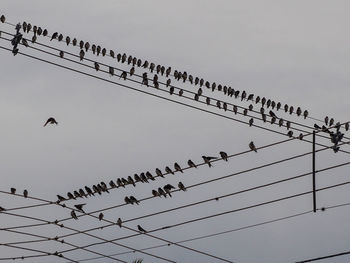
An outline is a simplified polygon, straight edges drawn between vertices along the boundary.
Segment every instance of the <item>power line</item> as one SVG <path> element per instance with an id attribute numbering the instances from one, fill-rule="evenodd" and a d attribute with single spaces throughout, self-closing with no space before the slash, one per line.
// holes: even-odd
<path id="1" fill-rule="evenodd" d="M 244 193 L 263 188 L 292 180 L 299 179 L 308 175 L 312 174 L 312 172 L 308 172 L 303 174 L 276 181 L 246 189 L 227 194 L 204 200 L 188 204 L 170 209 L 165 210 L 158 212 L 152 213 L 147 215 L 141 216 L 126 220 L 123 220 L 123 224 L 129 222 L 165 213 L 189 207 L 194 206 L 212 201 L 216 201 L 220 199 Z M 348 162 L 324 168 L 316 171 L 318 173 L 326 171 L 345 166 L 350 164 L 350 162 Z M 148 231 L 148 233 L 151 233 L 171 228 L 174 226 L 164 226 Z M 117 241 L 140 235 L 135 233 L 134 235 L 130 235 L 113 239 L 113 241 Z M 74 234 L 67 234 L 58 238 L 64 238 L 69 236 L 76 235 Z M 104 243 L 100 242 L 98 243 L 91 244 L 87 246 L 89 247 L 93 245 L 99 245 Z M 109 225 L 104 226 L 104 228 L 115 225 L 114 223 Z M 69 252 L 73 250 L 68 250 Z M 91 231 L 92 229 L 87 230 Z M 94 229 L 95 230 L 98 228 Z M 82 231 L 85 232 L 87 231 Z"/>
<path id="2" fill-rule="evenodd" d="M 315 258 L 299 261 L 295 262 L 298 263 L 303 263 L 315 261 L 331 258 L 336 257 L 347 255 L 349 255 L 350 253 L 350 251 L 346 251 L 348 252 L 345 252 L 334 254 L 329 255 L 321 257 Z"/>

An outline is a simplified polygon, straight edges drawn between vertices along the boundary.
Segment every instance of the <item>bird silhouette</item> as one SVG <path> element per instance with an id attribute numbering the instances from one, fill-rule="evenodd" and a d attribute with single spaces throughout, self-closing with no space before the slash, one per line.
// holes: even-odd
<path id="1" fill-rule="evenodd" d="M 72 218 L 76 220 L 78 220 L 78 218 L 74 210 L 72 210 L 71 213 Z"/>
<path id="2" fill-rule="evenodd" d="M 81 40 L 79 43 L 80 50 L 81 49 L 85 48 L 84 47 L 84 41 Z"/>
<path id="3" fill-rule="evenodd" d="M 121 229 L 122 225 L 122 222 L 121 218 L 118 218 L 116 225 L 117 224 Z"/>
<path id="4" fill-rule="evenodd" d="M 100 213 L 98 217 L 100 221 L 103 219 L 104 215 L 103 213 Z"/>
<path id="5" fill-rule="evenodd" d="M 182 174 L 183 172 L 180 166 L 176 161 L 174 164 L 174 168 L 176 171 L 180 171 Z"/>
<path id="6" fill-rule="evenodd" d="M 127 195 L 124 199 L 125 203 L 128 204 L 132 204 L 132 203 L 129 197 Z"/>
<path id="7" fill-rule="evenodd" d="M 52 40 L 57 38 L 58 34 L 58 32 L 57 32 L 53 33 L 53 35 L 51 37 L 50 41 L 52 41 Z"/>
<path id="8" fill-rule="evenodd" d="M 203 156 L 202 157 L 202 158 L 206 164 L 208 164 L 209 167 L 212 167 L 212 165 L 210 161 L 216 159 L 217 159 L 217 157 Z"/>
<path id="9" fill-rule="evenodd" d="M 16 188 L 10 188 L 10 190 L 11 194 L 15 194 L 16 192 Z"/>
<path id="10" fill-rule="evenodd" d="M 65 201 L 66 199 L 60 195 L 57 195 L 58 201 L 59 202 Z"/>
<path id="11" fill-rule="evenodd" d="M 189 159 L 187 163 L 189 166 L 190 167 L 192 167 L 197 168 L 196 164 L 191 160 Z"/>
<path id="12" fill-rule="evenodd" d="M 23 195 L 26 199 L 28 196 L 28 190 L 25 189 L 23 192 Z"/>
<path id="13" fill-rule="evenodd" d="M 44 127 L 48 124 L 54 124 L 58 125 L 58 122 L 54 119 L 56 118 L 51 117 L 49 118 L 48 119 L 45 123 L 43 127 Z"/>
<path id="14" fill-rule="evenodd" d="M 144 182 L 148 183 L 148 180 L 145 174 L 145 173 L 142 172 L 140 175 L 140 177 L 142 181 L 143 182 Z"/>
<path id="15" fill-rule="evenodd" d="M 5 16 L 3 15 L 1 15 L 0 20 L 3 24 L 6 20 Z"/>
<path id="16" fill-rule="evenodd" d="M 166 194 L 164 190 L 163 189 L 159 187 L 158 190 L 159 195 L 161 198 L 162 194 L 166 199 Z"/>
<path id="17" fill-rule="evenodd" d="M 64 52 L 61 50 L 59 53 L 60 58 L 63 58 L 64 56 Z"/>
<path id="18" fill-rule="evenodd" d="M 146 175 L 147 179 L 149 179 L 153 181 L 155 180 L 155 179 L 152 174 L 148 171 L 147 170 Z"/>
<path id="19" fill-rule="evenodd" d="M 116 188 L 117 186 L 112 179 L 109 183 L 110 187 L 112 188 Z"/>
<path id="20" fill-rule="evenodd" d="M 86 197 L 87 197 L 87 196 L 83 189 L 79 189 L 79 193 L 82 198 L 83 196 Z"/>
<path id="21" fill-rule="evenodd" d="M 187 190 L 183 183 L 181 182 L 178 183 L 178 188 L 183 191 L 186 191 Z"/>
<path id="22" fill-rule="evenodd" d="M 100 66 L 99 65 L 97 62 L 94 62 L 94 66 L 96 71 L 99 71 Z"/>
<path id="23" fill-rule="evenodd" d="M 121 178 L 121 180 L 123 184 L 124 185 L 125 185 L 129 184 L 128 180 L 124 179 L 126 178 Z"/>
<path id="24" fill-rule="evenodd" d="M 59 34 L 58 39 L 58 41 L 62 41 L 63 39 L 63 35 L 61 34 Z"/>
<path id="25" fill-rule="evenodd" d="M 74 205 L 76 209 L 83 213 L 85 213 L 84 209 L 83 211 L 83 206 L 87 205 L 85 203 L 83 204 L 78 204 Z"/>
<path id="26" fill-rule="evenodd" d="M 86 52 L 87 52 L 90 47 L 89 41 L 88 43 L 87 41 L 84 45 Z"/>
<path id="27" fill-rule="evenodd" d="M 254 118 L 250 118 L 249 123 L 250 128 L 252 126 L 254 122 Z"/>
<path id="28" fill-rule="evenodd" d="M 138 230 L 141 232 L 146 233 L 147 231 L 140 226 L 141 225 L 137 225 Z"/>
<path id="29" fill-rule="evenodd" d="M 110 56 L 113 58 L 115 58 L 115 54 L 113 50 L 110 50 Z"/>
<path id="30" fill-rule="evenodd" d="M 6 211 L 6 209 L 0 206 L 0 212 Z"/>
<path id="31" fill-rule="evenodd" d="M 67 195 L 68 199 L 76 199 L 72 193 L 70 192 L 68 192 Z"/>
<path id="32" fill-rule="evenodd" d="M 76 198 L 80 198 L 81 196 L 78 191 L 74 191 L 73 193 Z"/>
<path id="33" fill-rule="evenodd" d="M 161 196 L 160 195 L 156 190 L 152 190 L 152 195 L 155 197 Z"/>
<path id="34" fill-rule="evenodd" d="M 156 176 L 164 177 L 160 169 L 158 168 L 156 168 L 155 173 L 158 175 Z"/>
<path id="35" fill-rule="evenodd" d="M 131 184 L 135 187 L 136 186 L 134 181 L 132 177 L 130 176 L 128 176 L 127 180 L 129 184 Z"/>
<path id="36" fill-rule="evenodd" d="M 94 194 L 91 189 L 92 188 L 90 188 L 87 186 L 85 186 L 85 189 L 89 196 L 92 196 L 90 195 L 94 196 Z"/>
<path id="37" fill-rule="evenodd" d="M 99 193 L 97 194 L 101 195 L 101 190 L 95 185 L 92 186 L 92 187 L 95 193 Z"/>
<path id="38" fill-rule="evenodd" d="M 134 181 L 137 182 L 142 182 L 142 180 L 138 174 L 134 174 Z"/>
<path id="39" fill-rule="evenodd" d="M 165 170 L 168 174 L 170 173 L 174 175 L 174 172 L 167 166 L 166 165 Z"/>
<path id="40" fill-rule="evenodd" d="M 249 148 L 254 151 L 257 152 L 257 150 L 255 146 L 253 141 L 252 140 L 249 144 Z"/>
<path id="41" fill-rule="evenodd" d="M 81 61 L 83 61 L 85 54 L 84 50 L 81 49 L 79 54 L 80 60 Z"/>
<path id="42" fill-rule="evenodd" d="M 219 153 L 222 159 L 226 161 L 228 161 L 228 156 L 226 152 L 220 151 L 220 153 Z"/>
<path id="43" fill-rule="evenodd" d="M 139 202 L 134 196 L 130 196 L 129 199 L 131 203 L 132 204 L 136 203 L 138 206 Z"/>

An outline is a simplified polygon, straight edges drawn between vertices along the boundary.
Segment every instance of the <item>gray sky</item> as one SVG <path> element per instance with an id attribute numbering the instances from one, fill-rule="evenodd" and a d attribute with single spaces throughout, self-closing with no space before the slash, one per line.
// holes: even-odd
<path id="1" fill-rule="evenodd" d="M 46 28 L 52 33 L 58 31 L 63 34 L 159 64 L 242 90 L 309 110 L 311 117 L 322 119 L 327 115 L 341 122 L 348 121 L 350 35 L 346 33 L 350 22 L 348 1 L 182 1 L 73 1 L 16 1 L 2 0 L 0 12 L 12 23 L 27 21 Z M 0 128 L 1 148 L 0 153 L 1 191 L 15 186 L 19 191 L 27 188 L 32 195 L 55 201 L 56 196 L 81 187 L 133 174 L 171 166 L 176 161 L 184 166 L 189 158 L 198 163 L 203 155 L 218 156 L 219 150 L 232 154 L 247 150 L 251 139 L 259 146 L 282 140 L 286 137 L 145 95 L 59 68 L 1 50 Z M 249 262 L 290 262 L 350 250 L 349 207 L 343 207 L 206 239 L 190 242 L 185 245 L 240 263 Z M 113 221 L 120 217 L 127 219 L 210 198 L 311 171 L 311 155 L 296 160 L 190 189 L 186 192 L 174 193 L 173 198 L 152 199 L 135 206 L 126 206 L 106 212 L 105 217 Z M 210 169 L 204 166 L 146 184 L 111 191 L 110 195 L 86 199 L 86 210 L 91 211 L 122 203 L 125 195 L 134 195 L 140 199 L 149 196 L 152 190 L 168 183 L 175 185 L 180 181 L 188 185 L 226 175 L 311 150 L 311 144 L 295 141 L 230 159 L 228 163 L 219 161 Z M 240 227 L 313 209 L 311 195 L 254 209 L 222 216 L 154 233 L 167 240 L 176 241 Z M 147 230 L 246 206 L 312 189 L 309 177 L 256 191 L 128 223 L 134 229 L 139 223 Z M 220 262 L 208 257 L 171 246 L 148 251 L 179 262 Z M 318 193 L 318 207 L 349 202 L 349 185 Z M 322 187 L 348 180 L 349 168 L 345 167 L 318 174 L 317 186 Z M 329 150 L 317 154 L 317 169 L 349 161 L 348 154 Z M 24 215 L 32 215 L 49 220 L 68 217 L 70 211 L 56 207 L 18 211 Z M 165 243 L 146 237 L 137 237 L 119 242 L 137 248 L 141 248 Z M 76 221 L 68 221 L 66 225 L 78 229 L 85 229 L 102 225 L 96 220 L 86 217 Z M 92 232 L 109 240 L 133 233 L 129 231 L 112 228 Z M 2 195 L 0 206 L 11 207 L 31 204 L 36 202 Z M 26 229 L 26 231 L 51 236 L 61 235 L 70 232 L 52 227 Z M 1 227 L 36 223 L 0 214 Z M 101 253 L 110 254 L 128 251 L 110 244 L 90 248 Z M 29 255 L 31 253 L 0 246 L 0 257 Z M 54 251 L 68 248 L 51 242 L 26 246 Z M 129 261 L 143 257 L 146 262 L 165 262 L 136 253 L 117 257 Z M 78 48 L 41 38 L 37 40 L 79 54 Z M 80 235 L 67 240 L 79 245 L 93 243 L 99 240 Z M 31 239 L 4 232 L 0 238 L 0 243 Z M 130 68 L 109 58 L 100 58 L 88 53 L 89 58 L 126 69 Z M 87 252 L 77 251 L 65 255 L 76 260 L 95 256 Z M 204 90 L 205 94 L 245 106 L 249 104 Z M 60 122 L 58 126 L 42 127 L 46 119 L 52 115 Z M 313 120 L 284 115 L 284 117 L 311 126 L 315 124 Z M 26 262 L 65 262 L 53 257 L 26 260 Z M 349 262 L 349 256 L 345 256 L 322 262 Z M 12 27 L 0 23 L 0 30 L 15 32 Z M 198 91 L 194 86 L 175 83 L 189 90 Z M 42 56 L 21 46 L 20 51 Z M 1 39 L 1 46 L 10 47 L 10 43 Z M 113 262 L 108 259 L 89 262 Z M 53 61 L 75 66 L 54 58 Z M 287 132 L 277 126 L 276 131 Z M 95 74 L 93 70 L 83 69 L 87 72 Z"/>

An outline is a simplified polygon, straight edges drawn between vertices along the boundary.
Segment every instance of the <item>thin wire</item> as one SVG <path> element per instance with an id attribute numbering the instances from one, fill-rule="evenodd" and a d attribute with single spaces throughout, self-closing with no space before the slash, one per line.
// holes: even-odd
<path id="1" fill-rule="evenodd" d="M 277 222 L 282 221 L 293 218 L 302 216 L 308 214 L 313 213 L 313 210 L 309 210 L 303 212 L 273 219 L 266 221 L 241 227 L 215 233 L 211 234 L 204 235 L 193 238 L 183 240 L 175 242 L 176 243 L 184 243 L 213 237 L 221 235 L 239 231 L 257 227 L 260 226 Z M 350 205 L 350 203 L 345 203 L 337 205 L 320 208 L 316 210 L 329 209 L 337 208 Z M 167 247 L 171 244 L 161 244 L 163 245 L 158 245 L 141 249 L 142 250 L 147 250 L 164 247 Z M 134 253 L 133 251 L 128 251 L 126 252 L 122 252 L 113 254 L 110 256 L 114 256 L 127 254 Z M 93 260 L 100 259 L 100 257 L 95 257 L 93 258 L 79 259 L 80 262 L 89 261 Z"/>
<path id="2" fill-rule="evenodd" d="M 295 262 L 298 263 L 303 263 L 315 261 L 331 258 L 336 257 L 342 256 L 350 254 L 350 251 L 346 251 L 348 252 L 345 252 L 329 255 L 321 257 L 315 258 L 299 261 Z"/>
<path id="3" fill-rule="evenodd" d="M 252 191 L 270 186 L 289 181 L 302 178 L 308 175 L 312 174 L 312 172 L 302 174 L 273 182 L 272 182 L 258 186 L 242 190 L 216 197 L 196 202 L 181 206 L 146 215 L 122 221 L 125 223 L 157 215 L 189 207 L 205 203 L 212 201 L 216 201 L 220 199 Z M 345 162 L 347 163 L 342 163 L 337 165 L 331 166 L 316 171 L 314 172 L 318 173 L 326 171 L 345 166 L 350 164 L 350 162 Z M 148 231 L 148 233 L 151 233 L 170 228 L 174 226 L 166 226 L 158 228 Z M 117 238 L 111 241 L 116 241 L 125 239 L 133 237 L 140 234 L 135 234 Z M 90 247 L 90 246 L 103 244 L 103 241 L 98 243 L 91 244 L 85 247 Z M 58 238 L 62 238 L 66 237 L 71 236 L 71 234 L 67 234 Z M 112 224 L 110 225 L 104 226 L 104 228 L 111 226 L 116 224 Z M 88 230 L 91 231 L 91 229 Z"/>

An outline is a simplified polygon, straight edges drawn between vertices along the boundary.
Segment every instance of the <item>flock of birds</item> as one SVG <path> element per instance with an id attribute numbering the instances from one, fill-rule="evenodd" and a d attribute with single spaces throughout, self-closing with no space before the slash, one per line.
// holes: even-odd
<path id="1" fill-rule="evenodd" d="M 157 177 L 163 177 L 169 174 L 175 174 L 175 172 L 179 172 L 183 173 L 183 168 L 176 162 L 175 162 L 172 169 L 168 166 L 165 167 L 165 172 L 164 173 L 158 168 L 155 169 L 156 176 L 152 175 L 149 171 L 138 174 L 134 174 L 134 176 L 123 177 L 119 178 L 115 181 L 111 180 L 108 185 L 102 181 L 100 183 L 96 184 L 91 187 L 87 186 L 67 193 L 66 198 L 62 195 L 57 194 L 58 203 L 63 202 L 69 200 L 75 200 L 78 198 L 87 198 L 93 196 L 96 194 L 101 195 L 104 193 L 109 193 L 109 190 L 118 188 L 122 187 L 124 188 L 129 185 L 136 186 L 136 183 L 149 183 L 149 181 L 155 181 Z M 166 197 L 167 193 L 171 197 L 170 191 L 176 188 L 168 183 L 162 188 L 158 188 L 158 190 L 152 190 L 152 195 L 160 197 L 162 196 Z M 219 157 L 206 156 L 202 156 L 204 163 L 211 167 L 212 167 L 211 161 L 219 159 Z M 130 204 L 138 204 L 138 200 L 132 196 L 128 196 L 124 198 L 125 203 Z M 187 163 L 188 167 L 185 169 L 192 168 L 197 168 L 197 166 L 190 158 Z M 219 154 L 224 161 L 228 161 L 228 156 L 226 152 L 221 151 Z M 250 142 L 249 145 L 250 150 L 257 152 L 257 149 L 253 142 Z M 182 182 L 179 182 L 178 185 L 179 190 L 186 191 L 186 188 Z"/>

